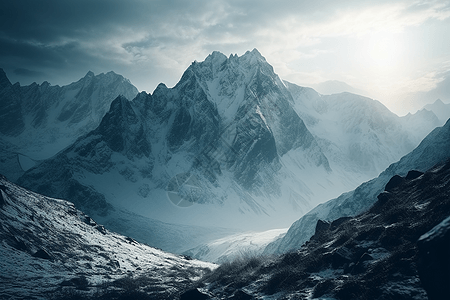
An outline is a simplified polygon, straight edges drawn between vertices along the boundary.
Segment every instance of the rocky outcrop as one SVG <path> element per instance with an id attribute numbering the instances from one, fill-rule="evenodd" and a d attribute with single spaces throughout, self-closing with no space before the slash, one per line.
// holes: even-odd
<path id="1" fill-rule="evenodd" d="M 421 236 L 418 242 L 419 253 L 418 258 L 418 269 L 420 278 L 430 300 L 443 299 L 450 295 L 450 255 L 450 217 L 448 217 L 428 232 Z"/>

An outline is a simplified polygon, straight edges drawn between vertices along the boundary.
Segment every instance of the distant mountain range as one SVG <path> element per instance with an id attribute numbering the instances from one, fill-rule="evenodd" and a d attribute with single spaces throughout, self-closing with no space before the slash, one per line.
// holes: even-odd
<path id="1" fill-rule="evenodd" d="M 235 230 L 261 230 L 288 226 L 318 204 L 356 187 L 364 181 L 369 180 L 416 147 L 424 136 L 441 123 L 434 113 L 427 110 L 401 118 L 391 112 L 378 101 L 348 93 L 321 95 L 312 89 L 303 87 L 281 80 L 263 56 L 256 49 L 241 56 L 227 56 L 215 51 L 202 62 L 194 62 L 184 73 L 177 85 L 170 89 L 161 83 L 151 95 L 143 92 L 134 97 L 136 90 L 126 79 L 112 72 L 95 76 L 89 72 L 82 80 L 65 87 L 51 87 L 47 83 L 25 87 L 13 86 L 2 76 L 3 95 L 19 95 L 0 98 L 10 112 L 11 122 L 1 125 L 5 147 L 2 152 L 4 168 L 32 167 L 16 181 L 25 187 L 46 195 L 70 200 L 80 209 L 92 215 L 109 228 L 149 243 L 183 251 L 191 248 L 172 244 L 173 238 L 169 235 L 164 238 L 162 222 L 190 226 L 231 228 Z M 36 161 L 31 154 L 51 155 L 60 150 L 57 154 L 43 161 Z M 35 109 L 28 109 L 24 99 L 35 99 Z M 158 224 L 149 235 L 145 229 L 149 223 Z M 109 96 L 121 94 L 113 100 Z M 10 172 L 17 177 L 21 172 Z M 10 162 L 16 154 L 16 163 Z M 28 144 L 25 137 L 32 137 Z"/>
<path id="2" fill-rule="evenodd" d="M 366 91 L 355 88 L 344 82 L 336 80 L 330 80 L 323 82 L 310 86 L 313 88 L 321 94 L 326 95 L 336 94 L 340 93 L 347 92 L 360 95 L 365 95 L 369 94 Z"/>
<path id="3" fill-rule="evenodd" d="M 127 79 L 113 72 L 103 73 L 96 76 L 91 72 L 87 73 L 85 77 L 66 86 L 53 86 L 46 82 L 39 85 L 35 83 L 28 86 L 21 86 L 17 83 L 12 85 L 1 68 L 0 71 L 0 98 L 2 109 L 0 116 L 0 139 L 9 146 L 2 147 L 2 154 L 9 151 L 11 155 L 16 155 L 16 160 L 21 164 L 21 168 L 26 170 L 37 161 L 49 158 L 72 143 L 79 137 L 96 128 L 109 108 L 111 102 L 119 95 L 132 99 L 137 95 L 138 91 Z M 17 174 L 22 170 L 12 169 L 6 169 L 6 174 L 13 180 L 17 179 Z"/>

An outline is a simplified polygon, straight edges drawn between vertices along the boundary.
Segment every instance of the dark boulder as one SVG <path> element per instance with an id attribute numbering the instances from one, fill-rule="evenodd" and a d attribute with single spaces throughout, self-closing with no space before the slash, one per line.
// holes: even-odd
<path id="1" fill-rule="evenodd" d="M 204 293 L 203 293 L 197 289 L 193 289 L 189 290 L 180 295 L 180 300 L 203 300 L 210 299 L 210 296 Z"/>
<path id="2" fill-rule="evenodd" d="M 412 180 L 417 178 L 424 174 L 425 173 L 416 170 L 412 170 L 408 172 L 405 178 L 407 180 Z"/>
<path id="3" fill-rule="evenodd" d="M 5 205 L 7 204 L 6 199 L 5 200 L 1 191 L 3 191 L 6 195 L 6 186 L 2 185 L 0 185 L 0 208 L 1 208 Z M 0 175 L 0 176 L 4 177 L 1 175 Z"/>
<path id="4" fill-rule="evenodd" d="M 340 268 L 347 264 L 351 262 L 353 257 L 353 252 L 349 249 L 346 247 L 340 247 L 333 251 L 331 255 L 331 264 L 334 269 Z"/>
<path id="5" fill-rule="evenodd" d="M 250 300 L 254 297 L 241 290 L 237 290 L 232 296 L 227 299 L 232 300 Z"/>
<path id="6" fill-rule="evenodd" d="M 344 223 L 352 219 L 352 217 L 341 217 L 331 222 L 330 227 L 329 229 L 333 231 L 334 230 L 336 229 Z"/>
<path id="7" fill-rule="evenodd" d="M 6 205 L 6 201 L 3 196 L 2 192 L 0 190 L 0 208 L 1 208 Z"/>
<path id="8" fill-rule="evenodd" d="M 326 222 L 327 221 L 318 220 L 316 225 L 315 232 L 316 235 L 319 235 L 329 230 L 330 226 L 330 223 Z"/>
<path id="9" fill-rule="evenodd" d="M 385 187 L 385 191 L 392 192 L 393 190 L 404 182 L 405 182 L 405 179 L 402 177 L 398 175 L 394 175 L 389 181 L 386 185 Z"/>
<path id="10" fill-rule="evenodd" d="M 39 250 L 31 256 L 43 259 L 47 259 L 48 260 L 52 259 L 52 258 L 48 252 L 42 249 Z"/>
<path id="11" fill-rule="evenodd" d="M 450 216 L 443 221 L 428 232 L 420 237 L 417 244 L 419 249 L 418 268 L 420 278 L 430 300 L 439 299 L 446 299 L 450 293 Z"/>

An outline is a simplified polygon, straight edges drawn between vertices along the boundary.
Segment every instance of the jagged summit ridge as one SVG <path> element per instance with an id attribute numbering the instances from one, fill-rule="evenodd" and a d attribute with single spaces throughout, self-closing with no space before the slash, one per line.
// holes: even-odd
<path id="1" fill-rule="evenodd" d="M 256 50 L 240 56 L 232 55 L 228 58 L 220 52 L 211 53 L 203 62 L 193 63 L 184 73 L 179 82 L 171 89 L 160 83 L 152 94 L 140 93 L 130 103 L 119 97 L 114 101 L 98 127 L 79 140 L 51 161 L 21 178 L 20 182 L 30 188 L 44 187 L 42 179 L 36 180 L 36 173 L 49 172 L 51 168 L 63 165 L 75 170 L 72 176 L 79 184 L 92 186 L 97 194 L 105 194 L 108 203 L 128 208 L 123 198 L 100 182 L 101 178 L 110 176 L 127 187 L 130 197 L 145 207 L 146 216 L 169 222 L 182 222 L 192 224 L 206 218 L 202 223 L 213 224 L 218 221 L 213 214 L 243 214 L 236 224 L 221 223 L 222 226 L 253 226 L 262 221 L 250 222 L 249 217 L 254 220 L 277 213 L 275 207 L 291 210 L 306 210 L 314 205 L 307 202 L 314 200 L 307 184 L 302 183 L 294 174 L 304 168 L 317 168 L 319 173 L 329 177 L 332 172 L 327 159 L 301 119 L 291 106 L 292 97 L 273 69 Z M 174 179 L 190 175 L 199 186 L 191 200 L 199 205 L 193 206 L 189 214 L 184 214 L 173 207 L 167 198 L 176 188 L 171 186 Z M 82 206 L 84 202 L 82 194 L 70 196 L 65 190 L 70 188 L 65 182 L 57 178 L 51 179 L 45 176 L 47 182 L 52 180 L 57 192 Z M 286 170 L 286 160 L 295 157 L 295 170 Z M 306 191 L 305 199 L 300 202 L 288 195 L 296 194 L 300 195 Z M 167 211 L 156 214 L 154 206 Z M 155 199 L 151 203 L 146 198 Z"/>

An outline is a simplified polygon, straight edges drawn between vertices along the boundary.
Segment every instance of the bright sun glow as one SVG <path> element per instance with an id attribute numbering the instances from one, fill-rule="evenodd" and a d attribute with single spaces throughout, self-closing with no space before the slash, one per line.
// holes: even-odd
<path id="1" fill-rule="evenodd" d="M 400 34 L 394 34 L 387 32 L 378 32 L 369 35 L 366 39 L 364 49 L 367 67 L 371 69 L 372 72 L 379 73 L 395 73 L 400 66 L 404 53 L 405 47 Z"/>

